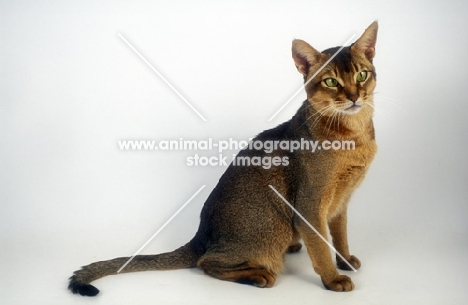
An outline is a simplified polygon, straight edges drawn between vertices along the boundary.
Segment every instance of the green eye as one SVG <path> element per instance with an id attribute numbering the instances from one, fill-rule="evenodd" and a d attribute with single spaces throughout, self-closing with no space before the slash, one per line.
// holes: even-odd
<path id="1" fill-rule="evenodd" d="M 362 71 L 360 72 L 359 72 L 357 76 L 357 80 L 358 82 L 362 82 L 366 80 L 367 78 L 367 71 Z"/>
<path id="2" fill-rule="evenodd" d="M 329 87 L 337 87 L 339 83 L 338 82 L 336 79 L 332 78 L 326 78 L 324 81 L 325 84 Z"/>

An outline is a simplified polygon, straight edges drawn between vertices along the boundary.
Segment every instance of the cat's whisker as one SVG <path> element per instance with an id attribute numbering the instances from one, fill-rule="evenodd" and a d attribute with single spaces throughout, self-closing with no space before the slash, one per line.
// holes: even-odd
<path id="1" fill-rule="evenodd" d="M 306 119 L 304 123 L 299 127 L 301 127 L 307 123 L 308 123 L 311 118 L 315 116 L 317 116 L 314 120 L 311 125 L 312 130 L 324 115 L 322 114 L 324 113 L 330 108 L 333 106 L 329 105 L 325 107 L 320 111 L 317 111 Z M 308 104 L 307 107 L 312 107 L 312 105 Z M 317 103 L 321 103 L 323 102 L 319 102 Z"/>
<path id="2" fill-rule="evenodd" d="M 309 116 L 302 125 L 298 127 L 298 129 L 303 126 L 307 123 L 310 123 L 310 119 L 314 118 L 313 122 L 310 125 L 312 129 L 321 121 L 319 120 L 325 116 L 329 116 L 326 123 L 326 127 L 329 129 L 337 124 L 337 126 L 339 126 L 339 122 L 340 112 L 336 111 L 334 106 L 332 105 L 328 105 L 324 107 L 319 111 L 315 111 L 315 113 Z M 327 101 L 314 101 L 314 104 L 318 105 L 324 103 L 329 102 Z M 313 106 L 309 103 L 305 106 L 308 108 L 312 108 Z"/>
<path id="3" fill-rule="evenodd" d="M 299 129 L 306 124 L 309 120 L 310 119 L 314 116 L 318 114 L 317 113 L 315 114 L 314 114 L 310 116 L 305 120 L 303 124 L 302 124 L 296 129 Z"/>
<path id="4" fill-rule="evenodd" d="M 333 106 L 332 105 L 328 105 L 324 107 L 323 107 L 320 112 L 322 116 L 329 116 L 329 115 L 333 113 L 329 111 L 331 110 Z"/>
<path id="5" fill-rule="evenodd" d="M 375 105 L 371 104 L 369 104 L 370 108 L 371 106 L 374 111 L 374 114 L 381 115 L 383 115 L 385 118 L 390 119 L 391 117 L 391 115 L 390 115 L 386 112 L 381 109 L 381 107 L 376 108 Z"/>
<path id="6" fill-rule="evenodd" d="M 330 132 L 334 126 L 335 120 L 337 113 L 337 112 L 338 111 L 334 110 L 333 109 L 331 117 L 330 126 L 328 127 L 327 134 L 327 139 L 328 137 Z"/>
<path id="7" fill-rule="evenodd" d="M 334 123 L 333 127 L 335 127 L 335 130 L 338 130 L 340 126 L 340 120 L 342 116 L 342 113 L 339 111 L 335 111 L 335 116 L 336 128 Z"/>
<path id="8" fill-rule="evenodd" d="M 320 119 L 323 118 L 323 114 L 322 114 L 319 112 L 315 113 L 318 115 L 312 123 L 311 127 L 312 129 L 316 127 L 315 126 L 319 123 L 317 122 L 320 122 Z"/>
<path id="9" fill-rule="evenodd" d="M 408 114 L 407 110 L 402 106 L 400 101 L 398 99 L 387 96 L 382 94 L 378 92 L 374 92 L 372 95 L 373 98 L 374 96 L 378 99 L 384 99 L 387 101 L 384 103 L 379 103 L 381 104 L 378 108 L 379 110 L 377 111 L 383 111 L 385 105 L 389 105 L 394 106 L 395 109 L 400 113 Z"/>
<path id="10" fill-rule="evenodd" d="M 376 108 L 375 107 L 374 103 L 368 103 L 367 106 L 369 106 L 364 108 L 370 113 L 368 114 L 372 114 L 374 113 Z"/>
<path id="11" fill-rule="evenodd" d="M 338 115 L 338 111 L 335 110 L 332 115 L 332 118 L 330 126 L 328 132 L 330 132 L 330 130 L 335 130 L 335 125 L 337 122 Z"/>
<path id="12" fill-rule="evenodd" d="M 317 117 L 314 121 L 311 126 L 311 129 L 314 129 L 324 116 L 322 115 L 321 115 Z"/>
<path id="13" fill-rule="evenodd" d="M 344 114 L 340 113 L 338 113 L 337 127 L 339 127 L 341 124 L 341 120 L 344 116 Z"/>
<path id="14" fill-rule="evenodd" d="M 317 118 L 321 118 L 319 117 L 321 116 L 319 112 L 317 112 L 313 114 L 306 119 L 303 124 L 300 125 L 297 129 L 298 129 L 305 125 L 309 120 L 310 119 L 316 115 L 320 116 Z M 309 103 L 307 106 L 307 108 L 312 107 Z"/>
<path id="15" fill-rule="evenodd" d="M 381 92 L 375 92 L 375 91 L 370 95 L 374 96 L 377 95 L 380 99 L 380 97 L 386 99 L 394 101 L 398 101 L 398 99 L 385 95 L 381 94 Z"/>
<path id="16" fill-rule="evenodd" d="M 325 126 L 327 130 L 327 138 L 328 138 L 330 131 L 334 125 L 334 122 L 337 117 L 337 115 L 340 113 L 335 109 L 336 108 L 331 106 L 327 109 L 331 109 L 331 116 L 327 119 L 326 126 Z M 330 120 L 330 124 L 328 124 L 329 122 Z"/>
<path id="17" fill-rule="evenodd" d="M 328 124 L 331 118 L 332 120 L 333 116 L 332 114 L 332 116 L 328 116 L 328 118 L 326 122 L 325 127 L 327 131 L 326 137 L 328 138 L 330 129 L 328 126 L 330 124 Z"/>

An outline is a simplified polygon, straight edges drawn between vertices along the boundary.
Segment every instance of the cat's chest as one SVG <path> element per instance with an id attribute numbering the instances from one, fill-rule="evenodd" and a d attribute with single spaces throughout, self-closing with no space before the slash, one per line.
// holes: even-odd
<path id="1" fill-rule="evenodd" d="M 359 146 L 352 150 L 336 152 L 334 157 L 335 161 L 331 177 L 333 183 L 337 189 L 342 189 L 355 188 L 362 180 L 374 157 L 377 147 L 374 141 L 372 141 L 363 145 Z"/>
<path id="2" fill-rule="evenodd" d="M 369 146 L 356 148 L 355 150 L 339 153 L 334 156 L 335 158 L 334 164 L 328 177 L 328 182 L 322 192 L 328 198 L 332 198 L 334 199 L 328 202 L 328 216 L 332 218 L 338 212 L 343 210 L 351 194 L 360 184 L 363 180 L 376 151 L 376 147 L 375 143 L 370 143 Z"/>
<path id="3" fill-rule="evenodd" d="M 351 168 L 362 167 L 367 168 L 372 161 L 375 155 L 377 148 L 375 141 L 369 141 L 364 145 L 360 145 L 350 149 L 336 151 L 334 157 L 336 164 L 337 168 L 343 168 L 347 169 Z"/>

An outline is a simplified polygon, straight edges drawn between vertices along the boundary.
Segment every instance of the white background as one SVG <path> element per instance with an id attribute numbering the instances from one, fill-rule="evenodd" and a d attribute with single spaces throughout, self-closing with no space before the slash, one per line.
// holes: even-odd
<path id="1" fill-rule="evenodd" d="M 238 1 L 234 4 L 215 1 L 83 1 L 71 5 L 69 1 L 2 1 L 0 5 L 0 238 L 0 303 L 5 304 L 182 304 L 435 304 L 467 304 L 468 294 L 464 281 L 468 268 L 467 208 L 468 188 L 466 85 L 468 80 L 467 53 L 468 6 L 465 1 L 352 1 Z M 379 152 L 363 185 L 356 193 L 350 206 L 350 240 L 352 252 L 361 259 L 364 267 L 352 276 L 357 289 L 349 294 L 324 291 L 305 251 L 287 257 L 285 271 L 272 289 L 259 289 L 212 279 L 196 269 L 119 275 L 95 281 L 102 294 L 93 299 L 73 295 L 66 289 L 68 277 L 82 264 L 132 254 L 202 185 L 208 185 L 142 253 L 169 251 L 187 242 L 196 231 L 200 209 L 225 167 L 187 167 L 185 158 L 197 152 L 127 152 L 118 150 L 118 139 L 247 139 L 292 117 L 306 95 L 302 92 L 271 122 L 266 121 L 300 87 L 302 80 L 291 59 L 290 45 L 293 38 L 302 38 L 319 50 L 343 44 L 352 34 L 360 34 L 376 18 L 380 25 L 375 62 L 378 75 L 375 122 Z M 204 122 L 117 36 L 121 32 L 209 121 Z"/>

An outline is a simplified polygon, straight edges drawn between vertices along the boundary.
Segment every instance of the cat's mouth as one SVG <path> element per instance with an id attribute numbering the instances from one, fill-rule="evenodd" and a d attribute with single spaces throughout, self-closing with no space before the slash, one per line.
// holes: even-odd
<path id="1" fill-rule="evenodd" d="M 346 108 L 343 110 L 342 111 L 347 114 L 355 114 L 359 112 L 361 110 L 362 106 L 355 104 L 351 105 L 350 107 Z"/>

